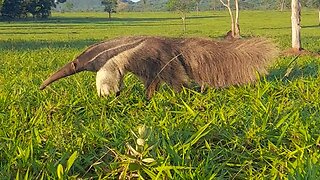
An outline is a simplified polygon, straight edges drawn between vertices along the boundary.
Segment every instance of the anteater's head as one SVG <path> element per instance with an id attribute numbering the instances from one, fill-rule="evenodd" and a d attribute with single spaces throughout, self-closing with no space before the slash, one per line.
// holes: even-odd
<path id="1" fill-rule="evenodd" d="M 109 61 L 116 58 L 120 54 L 133 48 L 139 45 L 144 41 L 145 37 L 122 37 L 124 38 L 119 38 L 107 41 L 93 45 L 88 48 L 82 53 L 73 60 L 65 65 L 44 81 L 40 87 L 40 91 L 44 89 L 50 84 L 60 79 L 74 74 L 83 71 L 103 72 L 109 76 L 118 75 L 114 77 L 116 79 L 120 72 L 115 72 L 111 69 L 105 66 L 109 64 L 113 65 L 114 63 Z M 108 86 L 108 89 L 113 92 L 117 92 L 119 88 L 114 88 L 113 86 L 114 82 L 108 84 L 104 84 L 104 86 Z M 108 95 L 107 91 L 103 92 L 101 90 L 97 90 L 99 95 Z M 108 73 L 108 70 L 113 71 Z M 98 75 L 97 78 L 98 81 Z"/>

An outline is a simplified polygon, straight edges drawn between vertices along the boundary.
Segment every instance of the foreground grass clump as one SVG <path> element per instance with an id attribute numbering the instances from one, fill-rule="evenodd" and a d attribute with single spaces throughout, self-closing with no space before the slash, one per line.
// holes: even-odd
<path id="1" fill-rule="evenodd" d="M 220 89 L 209 89 L 205 94 L 200 94 L 194 89 L 185 89 L 180 93 L 175 93 L 164 84 L 159 91 L 149 102 L 145 99 L 143 86 L 137 78 L 130 74 L 126 76 L 124 89 L 119 97 L 98 98 L 95 92 L 95 77 L 93 73 L 81 73 L 53 84 L 43 92 L 38 90 L 39 84 L 51 73 L 81 52 L 86 46 L 103 39 L 116 36 L 137 34 L 150 35 L 220 37 L 229 29 L 228 17 L 225 12 L 205 12 L 198 17 L 192 14 L 188 22 L 187 33 L 183 34 L 180 20 L 175 14 L 165 13 L 131 13 L 117 14 L 116 18 L 107 22 L 104 14 L 94 13 L 72 14 L 54 14 L 54 18 L 47 21 L 0 23 L 0 65 L 0 177 L 7 179 L 16 179 L 101 178 L 131 177 L 180 179 L 249 178 L 262 179 L 279 178 L 314 179 L 320 176 L 320 84 L 319 73 L 320 59 L 316 57 L 304 56 L 298 59 L 288 77 L 284 76 L 293 57 L 280 57 L 272 67 L 268 76 L 260 79 L 256 84 Z M 275 40 L 279 44 L 281 49 L 288 49 L 290 41 L 290 12 L 248 12 L 241 14 L 242 31 L 245 36 L 256 35 L 266 36 Z M 317 28 L 312 20 L 315 13 L 310 10 L 303 14 L 302 40 L 305 48 L 314 51 L 320 51 L 320 37 Z"/>

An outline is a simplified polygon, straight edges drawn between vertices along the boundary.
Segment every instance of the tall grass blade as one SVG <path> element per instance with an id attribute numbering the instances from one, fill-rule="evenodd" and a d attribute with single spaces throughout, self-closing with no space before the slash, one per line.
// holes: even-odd
<path id="1" fill-rule="evenodd" d="M 66 173 L 68 173 L 73 164 L 77 158 L 78 157 L 78 153 L 76 150 L 69 158 L 67 162 Z"/>

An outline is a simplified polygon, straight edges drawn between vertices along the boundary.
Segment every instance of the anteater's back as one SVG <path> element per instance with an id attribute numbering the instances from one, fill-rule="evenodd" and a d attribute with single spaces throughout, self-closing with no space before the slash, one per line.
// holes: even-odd
<path id="1" fill-rule="evenodd" d="M 191 69 L 190 76 L 192 76 L 197 83 L 201 85 L 207 85 L 215 87 L 222 87 L 247 83 L 254 81 L 257 77 L 257 72 L 263 75 L 267 73 L 266 69 L 273 61 L 278 52 L 276 46 L 268 40 L 260 38 L 255 38 L 231 41 L 214 41 L 206 39 L 194 38 L 183 40 L 180 47 L 183 57 L 185 61 Z"/>

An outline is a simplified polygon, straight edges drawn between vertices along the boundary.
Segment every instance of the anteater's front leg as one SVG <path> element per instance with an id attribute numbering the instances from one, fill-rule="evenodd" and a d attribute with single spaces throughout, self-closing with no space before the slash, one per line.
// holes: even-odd
<path id="1" fill-rule="evenodd" d="M 160 79 L 158 78 L 153 79 L 152 81 L 148 82 L 145 83 L 146 92 L 146 96 L 148 100 L 150 100 L 154 94 L 159 88 L 160 83 Z"/>
<path id="2" fill-rule="evenodd" d="M 109 66 L 107 65 L 100 69 L 97 73 L 96 80 L 96 84 L 98 96 L 107 96 L 110 94 L 114 93 L 117 95 L 119 94 L 122 86 L 123 76 L 119 69 L 115 68 L 115 66 Z"/>

